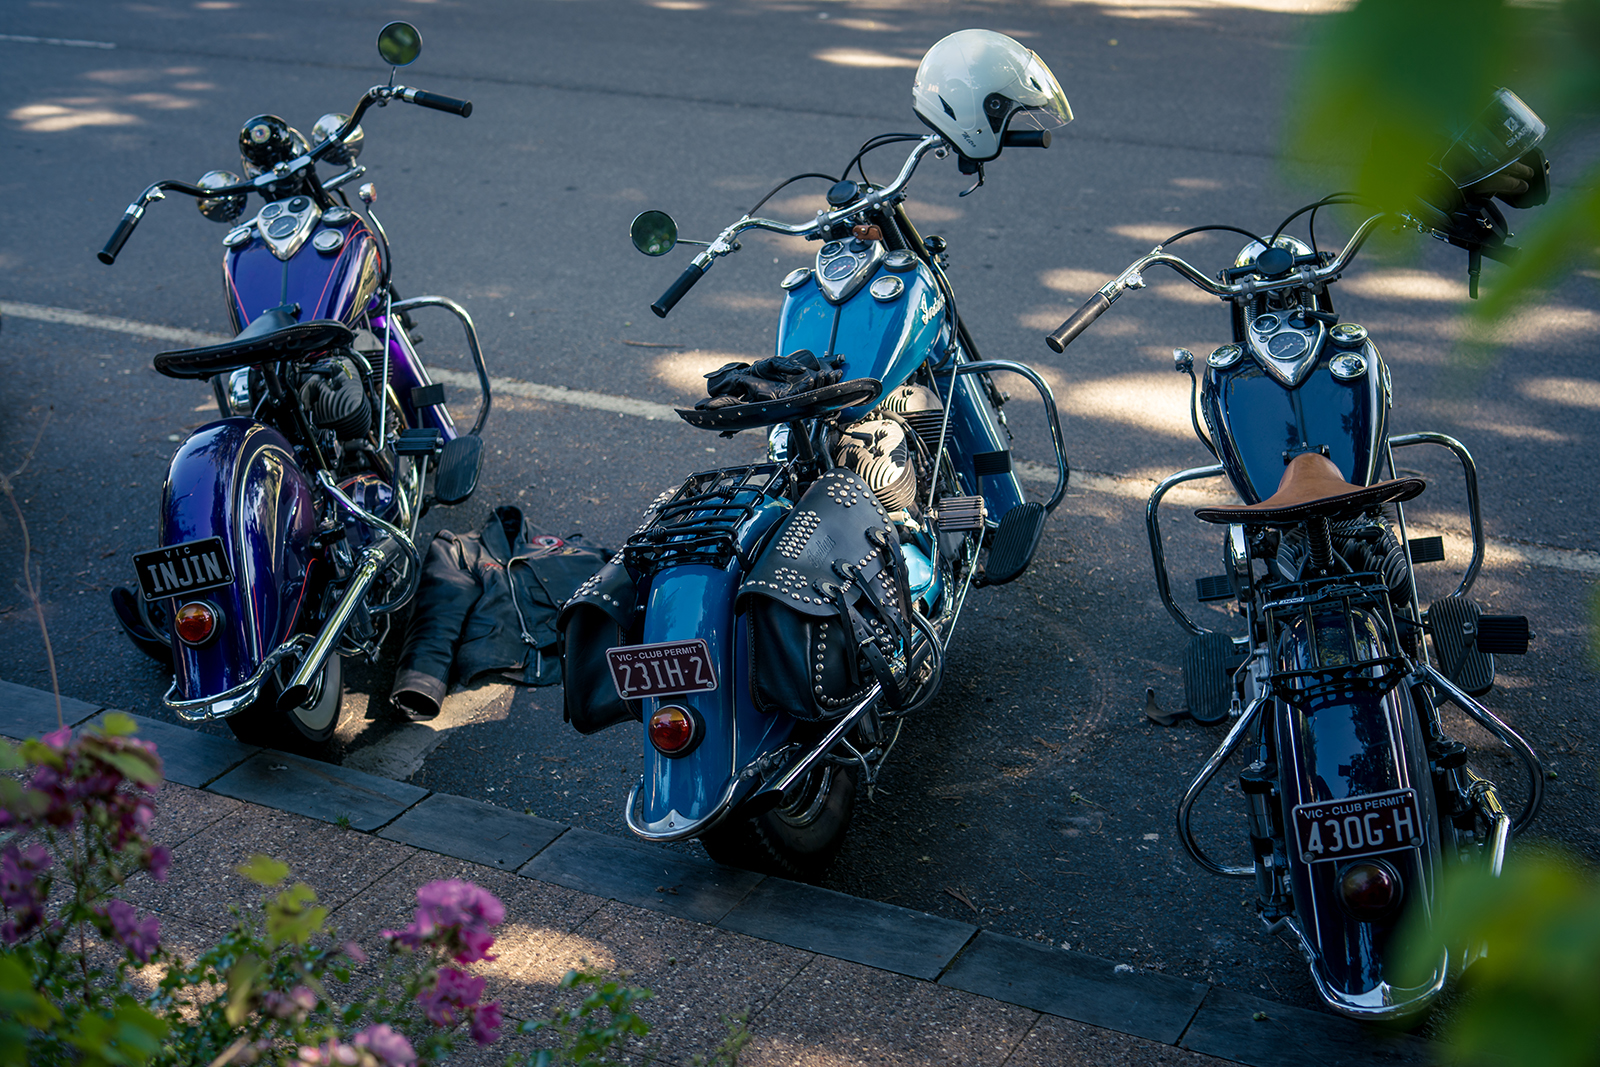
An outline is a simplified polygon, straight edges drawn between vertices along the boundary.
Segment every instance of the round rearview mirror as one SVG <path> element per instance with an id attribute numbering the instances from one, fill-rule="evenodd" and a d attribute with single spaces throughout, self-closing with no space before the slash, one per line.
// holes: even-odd
<path id="1" fill-rule="evenodd" d="M 630 229 L 631 241 L 639 251 L 650 256 L 664 255 L 674 248 L 678 240 L 678 233 L 675 221 L 666 213 L 654 209 L 640 214 L 633 220 Z"/>
<path id="2" fill-rule="evenodd" d="M 377 46 L 383 60 L 392 66 L 405 66 L 415 61 L 420 54 L 422 43 L 420 32 L 411 24 L 401 21 L 395 21 L 384 26 L 378 35 Z"/>

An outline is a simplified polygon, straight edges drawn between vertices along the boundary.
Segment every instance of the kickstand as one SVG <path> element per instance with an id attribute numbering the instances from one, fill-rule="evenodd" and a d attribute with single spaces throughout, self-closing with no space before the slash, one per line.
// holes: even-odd
<path id="1" fill-rule="evenodd" d="M 1173 726 L 1183 713 L 1170 714 L 1163 711 L 1157 702 L 1154 687 L 1147 687 L 1144 714 L 1149 720 L 1163 726 Z"/>

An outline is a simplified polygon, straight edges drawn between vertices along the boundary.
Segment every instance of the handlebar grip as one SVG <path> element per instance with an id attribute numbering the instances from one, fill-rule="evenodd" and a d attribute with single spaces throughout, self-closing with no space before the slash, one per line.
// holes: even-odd
<path id="1" fill-rule="evenodd" d="M 1047 130 L 1009 130 L 1002 136 L 1002 147 L 1027 147 L 1048 148 L 1052 140 L 1051 132 Z"/>
<path id="2" fill-rule="evenodd" d="M 474 106 L 469 102 L 422 90 L 413 89 L 404 94 L 405 99 L 410 102 L 429 109 L 438 110 L 458 115 L 464 118 L 470 117 Z"/>
<path id="3" fill-rule="evenodd" d="M 113 264 L 126 241 L 137 225 L 141 214 L 130 210 L 122 218 L 105 246 L 97 255 L 101 262 L 108 265 Z"/>
<path id="4" fill-rule="evenodd" d="M 659 317 L 664 318 L 667 314 L 698 281 L 707 269 L 696 263 L 691 263 L 678 278 L 655 303 L 651 304 L 651 310 Z"/>
<path id="5" fill-rule="evenodd" d="M 1098 292 L 1053 333 L 1047 336 L 1046 342 L 1053 351 L 1059 353 L 1111 306 L 1111 300 L 1102 293 Z"/>

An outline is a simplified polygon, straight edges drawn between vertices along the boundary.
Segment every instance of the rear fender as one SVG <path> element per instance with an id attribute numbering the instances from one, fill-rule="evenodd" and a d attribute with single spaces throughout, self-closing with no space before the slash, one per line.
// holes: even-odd
<path id="1" fill-rule="evenodd" d="M 1406 909 L 1430 914 L 1440 862 L 1435 803 L 1418 716 L 1408 688 L 1403 682 L 1384 692 L 1348 692 L 1291 703 L 1278 699 L 1274 713 L 1283 824 L 1294 911 L 1309 948 L 1313 977 L 1331 1006 L 1349 1016 L 1371 1019 L 1400 1017 L 1425 1009 L 1442 986 L 1448 969 L 1442 959 L 1432 975 L 1396 977 L 1390 943 Z M 1302 804 L 1327 803 L 1335 815 L 1338 801 L 1406 789 L 1415 790 L 1418 819 L 1414 831 L 1399 817 L 1369 820 L 1370 845 L 1394 845 L 1355 859 L 1307 862 L 1301 854 L 1294 810 Z M 1323 644 L 1320 658 L 1313 657 L 1304 621 L 1280 632 L 1279 667 L 1284 671 L 1305 670 L 1343 654 L 1359 661 L 1389 654 L 1381 619 L 1362 610 L 1350 612 L 1355 625 L 1347 629 L 1341 609 L 1316 613 L 1319 641 L 1342 641 L 1353 629 L 1359 646 L 1353 652 Z M 1364 859 L 1378 860 L 1391 866 L 1405 888 L 1402 905 L 1381 922 L 1356 921 L 1341 905 L 1340 878 L 1348 863 Z M 1345 821 L 1331 818 L 1326 834 L 1338 833 Z"/>
<path id="2" fill-rule="evenodd" d="M 733 612 L 734 599 L 742 576 L 736 560 L 723 569 L 705 565 L 683 565 L 662 573 L 651 583 L 642 637 L 643 644 L 700 638 L 706 642 L 718 675 L 716 690 L 644 701 L 644 769 L 639 820 L 649 834 L 674 834 L 716 812 L 740 769 L 758 756 L 784 745 L 794 722 L 785 716 L 767 716 L 755 710 L 749 701 L 748 654 L 743 617 Z M 686 708 L 696 720 L 702 737 L 687 755 L 667 758 L 650 743 L 647 723 L 663 704 Z M 734 786 L 737 793 L 748 792 L 759 783 L 754 777 Z"/>
<path id="3" fill-rule="evenodd" d="M 173 637 L 177 698 L 191 701 L 241 685 L 256 671 L 266 657 L 292 634 L 305 605 L 316 520 L 311 484 L 296 462 L 289 442 L 279 432 L 247 418 L 229 418 L 203 426 L 181 445 L 170 462 L 161 505 L 160 545 L 169 546 L 212 536 L 222 539 L 234 576 L 233 584 L 196 595 L 221 611 L 217 634 L 203 646 L 193 647 Z M 174 612 L 187 598 L 168 599 L 167 612 Z"/>

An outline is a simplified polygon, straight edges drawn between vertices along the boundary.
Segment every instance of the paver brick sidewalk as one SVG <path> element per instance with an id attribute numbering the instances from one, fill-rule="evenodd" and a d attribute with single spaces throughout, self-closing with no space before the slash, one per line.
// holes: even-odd
<path id="1" fill-rule="evenodd" d="M 175 853 L 168 883 L 130 885 L 132 902 L 160 914 L 164 930 L 181 948 L 195 949 L 229 925 L 229 905 L 254 903 L 260 891 L 232 870 L 258 851 L 280 858 L 318 893 L 341 937 L 353 937 L 372 951 L 381 929 L 403 927 L 411 915 L 417 885 L 439 878 L 468 879 L 495 893 L 506 906 L 507 919 L 498 931 L 495 960 L 476 969 L 489 979 L 489 992 L 513 1017 L 543 1016 L 556 1008 L 556 986 L 565 972 L 581 962 L 623 973 L 657 995 L 642 1010 L 666 1063 L 682 1063 L 713 1048 L 725 1033 L 723 1017 L 747 1010 L 755 1038 L 740 1061 L 751 1065 L 984 1064 L 1015 1066 L 1061 1064 L 1197 1065 L 1220 1063 L 1209 1056 L 1060 1018 L 919 978 L 913 978 L 632 905 L 189 787 L 168 784 L 158 797 L 157 837 Z M 509 1048 L 504 1040 L 488 1050 L 469 1050 L 460 1062 L 500 1063 Z"/>
<path id="2" fill-rule="evenodd" d="M 643 1010 L 664 1062 L 682 1064 L 712 1049 L 725 1033 L 723 1017 L 748 1011 L 754 1039 L 740 1061 L 753 1067 L 785 1065 L 952 1064 L 1022 1067 L 1062 1064 L 1188 1065 L 1236 1062 L 1256 1066 L 1430 1064 L 1431 1043 L 1196 982 L 1147 972 L 926 914 L 744 871 L 386 779 L 136 717 L 141 735 L 160 746 L 168 781 L 158 800 L 156 835 L 175 855 L 167 883 L 129 883 L 130 900 L 161 914 L 164 939 L 180 951 L 205 948 L 230 921 L 229 905 L 253 903 L 258 891 L 233 870 L 258 851 L 279 858 L 316 891 L 342 935 L 376 948 L 378 930 L 406 925 L 420 884 L 439 878 L 462 877 L 493 891 L 507 905 L 493 963 L 479 965 L 510 1017 L 548 1016 L 561 975 L 581 962 L 622 973 L 657 995 Z M 56 728 L 52 696 L 0 680 L 0 735 L 21 739 Z M 69 700 L 63 709 L 69 724 L 80 728 L 106 709 Z M 508 1050 L 498 1044 L 451 1061 L 498 1065 Z"/>

